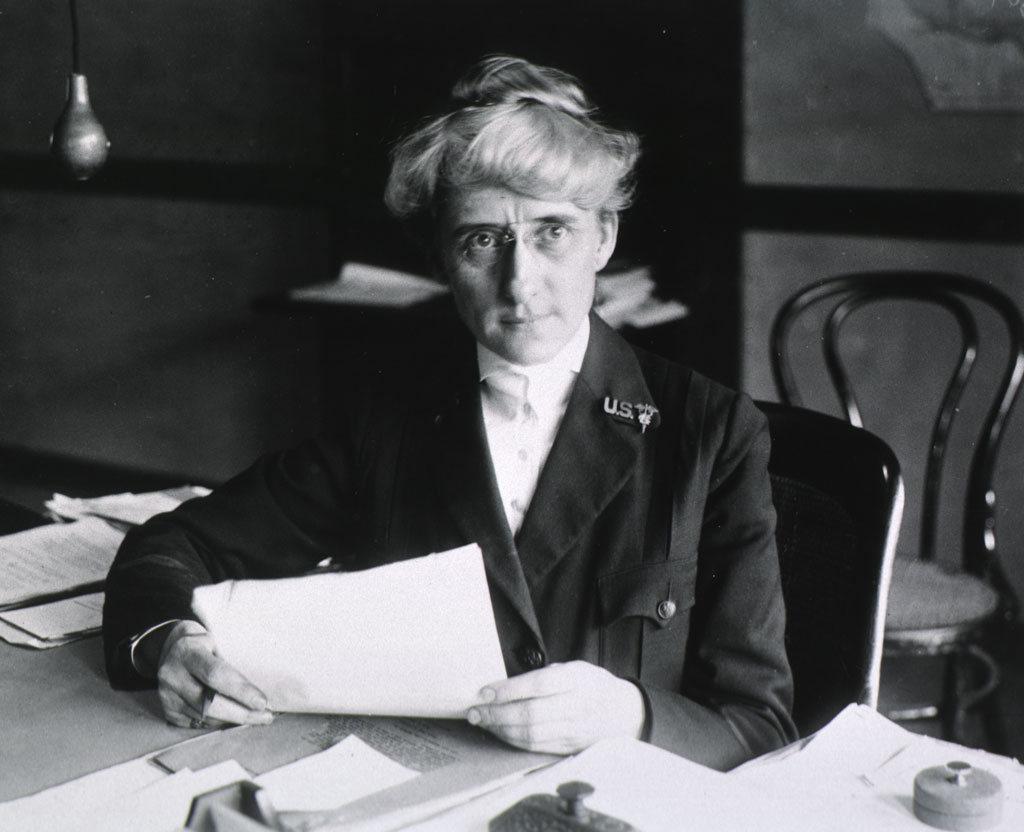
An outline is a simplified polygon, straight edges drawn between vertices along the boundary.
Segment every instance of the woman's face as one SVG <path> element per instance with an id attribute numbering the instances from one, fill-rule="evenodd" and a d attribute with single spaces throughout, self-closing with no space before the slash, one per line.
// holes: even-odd
<path id="1" fill-rule="evenodd" d="M 528 366 L 549 360 L 570 340 L 593 304 L 596 273 L 607 263 L 616 243 L 617 217 L 601 219 L 596 211 L 582 209 L 571 203 L 533 199 L 499 187 L 468 188 L 451 195 L 439 217 L 438 242 L 441 263 L 461 318 L 479 342 L 510 362 Z"/>

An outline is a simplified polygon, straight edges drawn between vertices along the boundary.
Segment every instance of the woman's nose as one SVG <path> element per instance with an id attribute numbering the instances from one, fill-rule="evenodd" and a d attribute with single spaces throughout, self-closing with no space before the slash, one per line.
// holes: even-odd
<path id="1" fill-rule="evenodd" d="M 506 245 L 502 264 L 503 272 L 503 289 L 510 299 L 516 302 L 520 302 L 530 299 L 536 292 L 538 287 L 540 263 L 531 247 L 519 240 L 514 240 Z"/>

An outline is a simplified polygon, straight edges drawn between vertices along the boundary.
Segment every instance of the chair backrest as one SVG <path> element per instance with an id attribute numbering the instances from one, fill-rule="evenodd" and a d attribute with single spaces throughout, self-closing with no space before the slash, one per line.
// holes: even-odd
<path id="1" fill-rule="evenodd" d="M 903 503 L 903 489 L 898 460 L 885 442 L 868 432 L 827 414 L 777 403 L 757 402 L 768 419 L 772 442 L 769 469 L 777 518 L 776 536 L 787 616 L 786 642 L 794 677 L 794 718 L 802 736 L 817 730 L 851 702 L 877 707 L 887 597 Z"/>
<path id="2" fill-rule="evenodd" d="M 960 352 L 954 362 L 932 430 L 924 476 L 918 556 L 925 559 L 935 558 L 943 468 L 947 463 L 950 432 L 979 351 L 978 308 L 987 307 L 1001 319 L 1006 331 L 1005 361 L 999 378 L 992 388 L 980 433 L 970 439 L 974 449 L 967 472 L 962 533 L 962 568 L 991 582 L 1003 600 L 1004 614 L 1011 619 L 1017 612 L 1017 600 L 998 559 L 995 527 L 996 503 L 994 473 L 1004 429 L 1024 376 L 1024 325 L 1019 309 L 1005 294 L 984 282 L 963 275 L 937 272 L 886 271 L 843 275 L 815 282 L 792 295 L 776 314 L 771 337 L 771 359 L 776 385 L 784 402 L 802 405 L 790 358 L 790 342 L 795 323 L 813 307 L 827 311 L 822 341 L 827 369 L 847 419 L 854 425 L 862 425 L 861 415 L 839 345 L 841 327 L 851 314 L 865 306 L 888 301 L 915 301 L 947 311 L 960 330 Z"/>

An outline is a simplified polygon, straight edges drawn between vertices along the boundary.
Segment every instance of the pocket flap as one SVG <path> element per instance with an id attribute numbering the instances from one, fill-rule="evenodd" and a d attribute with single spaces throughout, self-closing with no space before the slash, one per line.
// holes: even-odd
<path id="1" fill-rule="evenodd" d="M 668 626 L 678 614 L 693 606 L 696 577 L 696 559 L 686 558 L 647 564 L 630 569 L 605 575 L 598 578 L 598 589 L 602 624 L 608 625 L 622 618 L 635 616 L 647 618 L 660 627 Z"/>

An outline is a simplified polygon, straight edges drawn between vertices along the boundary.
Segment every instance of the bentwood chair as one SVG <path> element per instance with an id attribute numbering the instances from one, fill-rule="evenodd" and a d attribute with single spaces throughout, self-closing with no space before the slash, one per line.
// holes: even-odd
<path id="1" fill-rule="evenodd" d="M 786 643 L 794 678 L 794 719 L 802 737 L 823 726 L 848 704 L 857 703 L 877 707 L 887 593 L 903 505 L 903 488 L 899 465 L 893 452 L 884 441 L 867 431 L 820 412 L 774 403 L 757 403 L 768 418 L 772 443 L 769 471 L 777 517 L 776 536 L 787 616 Z"/>
<path id="2" fill-rule="evenodd" d="M 1024 374 L 1024 327 L 1019 310 L 1009 298 L 986 283 L 961 275 L 933 272 L 871 272 L 838 276 L 811 284 L 789 298 L 777 314 L 770 339 L 774 378 L 784 401 L 801 404 L 791 358 L 796 325 L 823 316 L 821 340 L 827 372 L 850 424 L 863 424 L 849 372 L 851 342 L 839 339 L 845 323 L 854 318 L 870 324 L 870 316 L 855 314 L 866 307 L 878 316 L 882 303 L 899 304 L 904 316 L 918 304 L 944 311 L 959 330 L 959 345 L 931 431 L 920 499 L 920 536 L 917 551 L 897 553 L 888 603 L 884 649 L 886 660 L 906 661 L 908 657 L 938 657 L 945 663 L 944 675 L 933 696 L 910 707 L 892 708 L 887 715 L 897 720 L 940 719 L 945 737 L 963 742 L 966 715 L 978 704 L 990 750 L 1004 750 L 996 691 L 1000 676 L 996 656 L 1008 625 L 1015 617 L 1019 605 L 998 558 L 994 475 L 1004 429 Z M 977 379 L 968 397 L 963 396 L 977 361 L 981 333 L 1004 349 L 995 373 L 990 397 L 985 401 L 980 430 L 971 429 L 964 453 L 950 442 L 951 429 L 959 410 L 976 407 Z M 942 484 L 966 482 L 960 542 L 940 533 L 940 504 L 950 505 Z M 918 341 L 932 334 L 947 342 L 931 346 L 936 353 L 948 347 L 949 339 L 930 317 L 909 336 Z M 887 361 L 878 342 L 889 339 L 877 338 L 862 350 L 878 368 Z M 914 402 L 891 400 L 884 405 L 898 420 L 913 408 Z M 929 376 L 932 354 L 927 354 L 915 376 Z M 952 467 L 965 456 L 964 471 Z"/>

